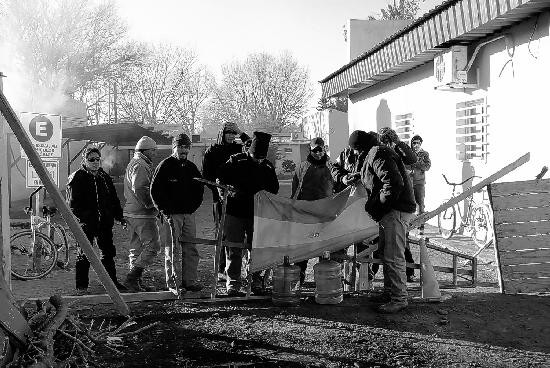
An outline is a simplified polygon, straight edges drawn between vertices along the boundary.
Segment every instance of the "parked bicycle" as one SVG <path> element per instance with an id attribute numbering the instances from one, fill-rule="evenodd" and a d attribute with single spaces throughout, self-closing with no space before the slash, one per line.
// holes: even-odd
<path id="1" fill-rule="evenodd" d="M 15 277 L 22 280 L 39 279 L 49 274 L 55 266 L 63 269 L 68 267 L 70 260 L 70 253 L 68 235 L 65 229 L 59 224 L 52 222 L 52 217 L 58 212 L 55 207 L 42 206 L 42 216 L 37 216 L 33 214 L 33 197 L 44 187 L 40 187 L 31 193 L 29 200 L 29 206 L 24 209 L 25 213 L 30 216 L 30 228 L 14 233 L 10 238 L 11 260 L 11 274 Z"/>
<path id="2" fill-rule="evenodd" d="M 466 201 L 467 205 L 463 214 L 460 203 L 453 205 L 438 215 L 438 226 L 441 236 L 446 239 L 450 238 L 456 233 L 463 229 L 468 230 L 475 244 L 482 249 L 488 246 L 493 239 L 493 235 L 491 214 L 492 212 L 488 204 L 484 202 L 478 204 L 474 199 L 474 195 L 468 197 Z M 460 183 L 455 183 L 449 182 L 443 173 L 443 178 L 448 185 L 452 186 L 452 190 L 451 199 L 457 196 L 461 193 L 456 188 L 473 179 L 476 175 L 469 178 Z M 457 215 L 461 217 L 458 220 Z"/>

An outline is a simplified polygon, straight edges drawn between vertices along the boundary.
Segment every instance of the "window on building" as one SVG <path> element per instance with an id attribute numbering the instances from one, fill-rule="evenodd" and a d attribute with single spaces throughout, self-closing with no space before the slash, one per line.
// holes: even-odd
<path id="1" fill-rule="evenodd" d="M 488 125 L 487 118 L 487 107 L 486 98 L 479 98 L 481 99 L 470 100 L 462 102 L 456 104 L 456 145 L 457 159 L 461 161 L 480 160 L 486 160 L 488 152 L 487 132 Z"/>
<path id="2" fill-rule="evenodd" d="M 412 113 L 409 113 L 401 115 L 396 115 L 394 122 L 394 129 L 400 139 L 410 145 L 410 141 L 414 135 L 414 122 Z"/>

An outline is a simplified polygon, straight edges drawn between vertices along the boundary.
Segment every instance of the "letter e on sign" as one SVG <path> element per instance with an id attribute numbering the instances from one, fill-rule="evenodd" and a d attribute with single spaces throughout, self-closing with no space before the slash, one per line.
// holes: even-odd
<path id="1" fill-rule="evenodd" d="M 43 115 L 39 115 L 31 119 L 29 126 L 29 130 L 34 139 L 39 142 L 44 142 L 48 141 L 52 137 L 53 131 L 53 125 L 51 121 L 47 117 Z"/>

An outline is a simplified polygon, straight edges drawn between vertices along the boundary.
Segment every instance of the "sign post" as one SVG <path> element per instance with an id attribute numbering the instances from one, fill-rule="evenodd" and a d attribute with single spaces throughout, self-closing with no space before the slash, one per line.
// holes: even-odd
<path id="1" fill-rule="evenodd" d="M 2 253 L 0 259 L 3 267 L 4 277 L 7 285 L 11 290 L 11 261 L 10 238 L 10 225 L 9 208 L 10 204 L 9 195 L 9 174 L 8 172 L 9 168 L 7 160 L 8 156 L 7 127 L 6 121 L 2 115 L 0 114 L 0 190 L 0 205 L 1 223 L 0 227 L 2 247 L 1 248 Z M 0 95 L 3 90 L 3 84 L 2 79 L 4 76 L 0 71 Z"/>

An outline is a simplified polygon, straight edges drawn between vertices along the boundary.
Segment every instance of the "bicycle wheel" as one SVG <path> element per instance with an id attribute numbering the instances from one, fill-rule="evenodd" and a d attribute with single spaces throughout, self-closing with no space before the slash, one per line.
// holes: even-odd
<path id="1" fill-rule="evenodd" d="M 454 206 L 452 206 L 442 212 L 438 214 L 438 224 L 439 232 L 444 239 L 448 239 L 455 233 L 456 219 L 456 210 Z"/>
<path id="2" fill-rule="evenodd" d="M 58 254 L 58 258 L 56 263 L 58 267 L 64 269 L 68 267 L 70 260 L 70 252 L 68 240 L 65 230 L 60 225 L 56 224 L 52 224 L 53 230 L 52 235 L 53 233 L 53 241 L 57 250 Z"/>
<path id="3" fill-rule="evenodd" d="M 14 277 L 23 280 L 38 279 L 43 277 L 50 273 L 53 268 L 56 264 L 58 255 L 57 250 L 54 244 L 44 233 L 35 232 L 36 238 L 33 237 L 33 232 L 29 230 L 14 234 L 10 239 L 11 257 L 11 272 Z"/>
<path id="4" fill-rule="evenodd" d="M 491 223 L 488 210 L 485 205 L 478 205 L 472 209 L 470 217 L 470 222 L 472 230 L 471 235 L 474 242 L 479 248 L 483 248 L 487 246 L 492 240 L 493 236 Z"/>

